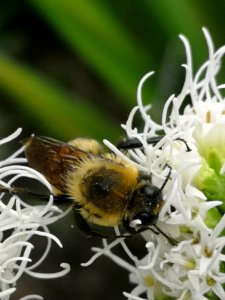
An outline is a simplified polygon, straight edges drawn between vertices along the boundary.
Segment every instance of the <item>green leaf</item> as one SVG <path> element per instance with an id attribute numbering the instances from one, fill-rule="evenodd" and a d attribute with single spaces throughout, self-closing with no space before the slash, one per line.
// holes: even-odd
<path id="1" fill-rule="evenodd" d="M 149 57 L 141 47 L 131 41 L 128 33 L 110 9 L 110 6 L 99 0 L 94 1 L 90 0 L 83 1 L 61 0 L 56 1 L 52 0 L 32 0 L 31 2 L 60 34 L 65 41 L 74 49 L 75 53 L 80 52 L 80 54 L 105 81 L 109 85 L 117 91 L 122 97 L 121 105 L 132 107 L 135 101 L 137 85 L 140 79 L 150 68 Z M 150 92 L 146 96 L 149 100 L 151 97 Z"/>
<path id="2" fill-rule="evenodd" d="M 150 13 L 154 14 L 158 18 L 159 22 L 165 33 L 169 36 L 170 40 L 174 40 L 178 34 L 183 34 L 190 40 L 192 48 L 194 49 L 195 53 L 194 57 L 195 61 L 195 66 L 201 64 L 202 62 L 204 50 L 203 52 L 202 49 L 206 49 L 204 40 L 201 28 L 207 25 L 203 22 L 203 18 L 201 14 L 201 10 L 196 8 L 196 1 L 185 0 L 181 1 L 177 0 L 159 0 L 155 1 L 148 1 L 146 9 L 148 8 Z M 204 7 L 201 8 L 204 10 Z"/>
<path id="3" fill-rule="evenodd" d="M 17 107 L 31 118 L 40 123 L 40 128 L 43 128 L 57 137 L 63 137 L 66 139 L 70 139 L 82 135 L 91 135 L 96 138 L 102 139 L 108 137 L 109 139 L 113 139 L 118 135 L 119 127 L 117 128 L 109 118 L 101 114 L 101 109 L 97 108 L 89 103 L 88 104 L 72 97 L 64 90 L 57 86 L 56 83 L 50 82 L 44 75 L 36 73 L 27 67 L 7 58 L 2 54 L 0 54 L 0 89 L 10 96 Z"/>

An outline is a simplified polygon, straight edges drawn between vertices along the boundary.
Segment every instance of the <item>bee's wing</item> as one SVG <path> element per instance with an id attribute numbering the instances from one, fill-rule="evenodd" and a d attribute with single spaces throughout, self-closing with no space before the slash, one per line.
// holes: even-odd
<path id="1" fill-rule="evenodd" d="M 33 168 L 43 174 L 52 185 L 62 192 L 66 194 L 66 181 L 69 171 L 75 168 L 83 158 L 90 156 L 90 154 L 66 143 L 53 139 L 45 137 L 39 136 L 33 136 L 23 141 L 25 146 L 25 150 L 26 156 L 28 160 L 29 166 Z"/>

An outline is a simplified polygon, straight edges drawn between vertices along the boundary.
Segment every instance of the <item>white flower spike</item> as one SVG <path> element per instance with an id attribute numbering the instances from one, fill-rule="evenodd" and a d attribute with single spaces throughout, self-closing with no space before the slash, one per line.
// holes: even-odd
<path id="1" fill-rule="evenodd" d="M 50 250 L 52 241 L 54 241 L 60 248 L 62 245 L 58 238 L 49 232 L 47 225 L 52 223 L 63 217 L 68 212 L 63 212 L 53 205 L 53 197 L 49 196 L 49 201 L 41 205 L 33 206 L 25 202 L 18 195 L 8 195 L 2 192 L 0 194 L 0 299 L 4 300 L 8 300 L 12 294 L 16 291 L 16 284 L 20 277 L 25 273 L 37 278 L 56 278 L 64 275 L 69 272 L 70 266 L 65 263 L 61 264 L 62 271 L 51 274 L 44 274 L 35 272 L 35 270 L 46 258 Z M 0 186 L 8 188 L 21 178 L 31 178 L 39 182 L 51 191 L 51 186 L 41 174 L 30 168 L 19 164 L 26 162 L 26 159 L 18 156 L 24 151 L 23 147 L 7 158 L 0 161 Z M 36 246 L 31 241 L 32 236 L 38 236 L 42 239 L 47 239 L 46 249 L 37 262 L 32 263 L 31 255 L 32 249 Z M 19 129 L 5 139 L 0 140 L 0 145 L 10 142 L 19 136 L 21 129 Z M 23 297 L 23 299 L 44 299 L 34 294 Z"/>
<path id="2" fill-rule="evenodd" d="M 184 36 L 180 35 L 186 51 L 187 61 L 184 67 L 186 74 L 184 85 L 179 95 L 172 95 L 166 102 L 162 114 L 161 124 L 154 122 L 149 113 L 150 106 L 144 107 L 142 100 L 142 87 L 145 82 L 154 72 L 150 72 L 144 76 L 139 85 L 137 93 L 138 106 L 132 110 L 126 124 L 122 126 L 128 137 L 138 138 L 144 149 L 135 149 L 129 150 L 129 158 L 108 141 L 104 141 L 107 147 L 124 159 L 131 161 L 142 171 L 151 173 L 154 186 L 162 186 L 168 172 L 167 165 L 172 168 L 170 179 L 163 190 L 164 202 L 157 224 L 166 234 L 177 241 L 177 245 L 173 246 L 161 235 L 157 235 L 150 231 L 146 231 L 142 234 L 146 244 L 146 255 L 141 258 L 135 257 L 122 238 L 108 244 L 103 240 L 103 248 L 92 248 L 96 253 L 85 265 L 89 264 L 102 255 L 106 255 L 130 273 L 130 281 L 136 286 L 131 292 L 123 294 L 130 300 L 161 299 L 177 299 L 181 300 L 196 299 L 225 299 L 224 285 L 225 281 L 225 256 L 223 252 L 225 244 L 225 238 L 222 234 L 225 224 L 224 214 L 225 206 L 225 100 L 221 92 L 225 88 L 225 84 L 217 84 L 216 77 L 221 67 L 222 59 L 225 53 L 225 46 L 215 50 L 209 32 L 204 27 L 203 32 L 207 43 L 209 59 L 193 74 L 191 48 L 188 41 Z M 113 247 L 120 244 L 129 258 L 129 263 L 113 253 Z M 139 131 L 134 124 L 134 118 L 136 114 L 140 114 L 143 120 L 143 131 Z M 162 139 L 155 145 L 147 144 L 147 138 L 158 135 L 164 131 Z M 182 109 L 187 98 L 192 101 Z M 139 224 L 140 220 L 135 220 L 132 225 Z M 187 151 L 187 144 L 191 151 Z"/>

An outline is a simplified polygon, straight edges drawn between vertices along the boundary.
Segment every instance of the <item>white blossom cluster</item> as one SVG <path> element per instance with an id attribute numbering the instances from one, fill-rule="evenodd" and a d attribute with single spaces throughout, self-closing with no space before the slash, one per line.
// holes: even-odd
<path id="1" fill-rule="evenodd" d="M 62 270 L 52 274 L 45 274 L 34 271 L 46 258 L 49 252 L 53 240 L 59 247 L 63 247 L 58 238 L 49 232 L 47 225 L 55 222 L 60 218 L 64 216 L 66 212 L 63 212 L 58 208 L 53 205 L 53 197 L 49 196 L 49 201 L 43 202 L 39 205 L 32 205 L 26 202 L 17 195 L 11 195 L 2 191 L 0 194 L 0 299 L 4 300 L 8 300 L 12 294 L 16 291 L 16 283 L 24 273 L 37 278 L 56 278 L 64 275 L 70 270 L 70 266 L 66 263 L 61 264 Z M 0 161 L 0 190 L 9 189 L 16 185 L 17 180 L 24 178 L 29 178 L 39 182 L 44 186 L 51 191 L 51 186 L 41 174 L 30 168 L 22 165 L 27 159 L 18 156 L 24 151 L 23 147 L 7 158 Z M 33 237 L 40 237 L 41 243 L 46 238 L 46 248 L 41 256 L 37 261 L 33 262 L 31 256 L 32 250 L 38 245 L 36 240 L 34 245 Z M 0 140 L 0 145 L 6 144 L 19 136 L 21 132 L 21 128 L 6 138 Z M 23 297 L 21 300 L 36 299 L 43 299 L 41 296 L 32 294 Z"/>
<path id="2" fill-rule="evenodd" d="M 103 239 L 103 248 L 92 248 L 96 253 L 84 266 L 88 265 L 101 255 L 105 255 L 130 272 L 130 280 L 136 287 L 130 292 L 123 293 L 130 300 L 176 299 L 183 300 L 194 299 L 198 300 L 209 299 L 225 299 L 225 292 L 223 286 L 225 282 L 225 257 L 223 253 L 225 238 L 222 232 L 225 226 L 224 206 L 225 190 L 225 100 L 222 94 L 225 84 L 218 85 L 215 79 L 221 66 L 221 60 L 225 53 L 225 45 L 215 51 L 210 35 L 207 30 L 203 29 L 208 48 L 208 59 L 195 74 L 192 67 L 192 59 L 191 48 L 188 41 L 184 36 L 180 36 L 185 48 L 187 61 L 183 66 L 186 74 L 183 87 L 179 95 L 172 95 L 166 102 L 162 114 L 161 124 L 156 123 L 151 117 L 150 106 L 144 106 L 142 102 L 142 87 L 144 83 L 154 72 L 151 72 L 144 76 L 139 85 L 137 93 L 138 105 L 132 110 L 126 123 L 123 127 L 128 137 L 134 137 L 141 141 L 143 149 L 129 150 L 128 156 L 121 152 L 108 141 L 104 141 L 107 146 L 118 155 L 136 165 L 139 170 L 152 174 L 153 184 L 160 187 L 168 174 L 168 164 L 172 169 L 171 178 L 163 190 L 164 202 L 157 224 L 165 233 L 177 241 L 177 245 L 171 245 L 164 236 L 155 234 L 149 230 L 142 234 L 145 240 L 146 256 L 139 258 L 133 255 L 132 250 L 128 248 L 123 237 L 110 243 Z M 114 254 L 113 249 L 118 244 L 122 246 L 129 259 L 126 261 Z M 148 145 L 147 138 L 163 133 L 163 138 L 155 145 Z M 135 125 L 134 118 L 138 113 L 143 119 L 143 130 L 138 129 Z M 188 144 L 191 151 L 187 151 Z"/>

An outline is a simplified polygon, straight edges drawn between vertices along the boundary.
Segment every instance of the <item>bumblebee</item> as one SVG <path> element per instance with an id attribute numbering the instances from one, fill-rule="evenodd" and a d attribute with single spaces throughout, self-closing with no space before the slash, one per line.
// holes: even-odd
<path id="1" fill-rule="evenodd" d="M 153 186 L 151 175 L 139 171 L 136 166 L 124 160 L 112 153 L 104 153 L 102 147 L 96 140 L 88 138 L 78 138 L 67 143 L 47 137 L 39 136 L 33 136 L 25 140 L 25 153 L 30 167 L 42 173 L 52 185 L 55 198 L 65 196 L 74 202 L 74 210 L 78 228 L 88 236 L 105 236 L 100 233 L 95 231 L 92 225 L 97 225 L 109 227 L 117 226 L 122 226 L 127 237 L 148 229 L 155 231 L 148 226 L 153 226 L 173 244 L 176 243 L 157 227 L 156 223 L 158 216 L 163 204 L 163 197 L 162 192 L 170 177 L 171 169 L 170 167 L 168 175 L 161 187 Z M 136 139 L 124 139 L 117 146 L 121 149 L 128 149 L 141 148 L 142 144 Z M 163 137 L 153 137 L 148 140 L 148 143 L 156 143 Z M 140 224 L 138 228 L 134 228 L 132 221 L 139 220 Z"/>

